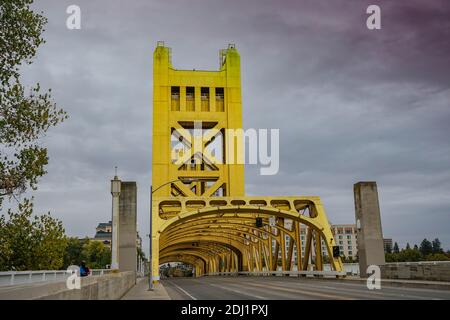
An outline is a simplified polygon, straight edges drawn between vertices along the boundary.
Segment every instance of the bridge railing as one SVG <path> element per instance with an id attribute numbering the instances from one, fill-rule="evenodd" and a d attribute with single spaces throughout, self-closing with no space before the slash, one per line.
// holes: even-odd
<path id="1" fill-rule="evenodd" d="M 280 276 L 284 275 L 293 276 L 300 276 L 323 277 L 342 277 L 348 274 L 344 271 L 340 272 L 336 271 L 265 271 L 249 272 L 242 271 L 238 272 L 223 272 L 209 273 L 204 276 L 237 276 L 241 275 L 250 276 Z"/>
<path id="2" fill-rule="evenodd" d="M 28 284 L 40 282 L 48 282 L 63 281 L 67 279 L 70 274 L 65 270 L 40 270 L 38 271 L 14 271 L 0 272 L 0 286 L 16 285 L 23 284 Z M 112 271 L 109 269 L 91 269 L 91 275 L 96 276 L 106 274 Z"/>

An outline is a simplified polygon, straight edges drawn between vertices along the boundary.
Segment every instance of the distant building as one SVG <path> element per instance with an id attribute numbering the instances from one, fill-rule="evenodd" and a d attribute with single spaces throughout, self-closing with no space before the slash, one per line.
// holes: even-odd
<path id="1" fill-rule="evenodd" d="M 384 250 L 385 254 L 387 252 L 392 252 L 393 246 L 393 242 L 392 238 L 384 238 L 383 241 L 384 246 Z"/>
<path id="2" fill-rule="evenodd" d="M 347 258 L 357 259 L 357 239 L 356 224 L 337 224 L 335 225 L 331 225 L 331 229 L 335 239 L 336 243 L 340 249 L 341 256 Z M 302 258 L 304 258 L 305 247 L 306 239 L 306 232 L 307 228 L 302 224 L 300 233 L 300 237 L 302 248 Z M 327 248 L 323 240 L 321 242 L 322 255 L 323 257 L 328 256 Z M 287 253 L 289 246 L 290 237 L 286 235 L 285 244 Z M 292 221 L 285 221 L 285 228 L 290 229 Z M 294 245 L 293 254 L 293 260 L 296 256 L 296 248 Z M 311 253 L 312 257 L 315 257 L 315 250 L 312 250 Z M 275 242 L 274 240 L 272 246 L 274 251 Z M 279 253 L 279 258 L 281 258 L 281 249 Z"/>
<path id="3" fill-rule="evenodd" d="M 99 241 L 103 242 L 106 246 L 111 247 L 112 231 L 112 221 L 107 222 L 109 223 L 99 223 L 97 227 L 96 228 L 96 232 L 95 236 L 91 240 L 95 241 Z"/>
<path id="4" fill-rule="evenodd" d="M 112 221 L 110 221 L 106 223 L 99 223 L 97 227 L 96 228 L 96 232 L 94 237 L 89 240 L 96 241 L 100 241 L 104 244 L 110 248 L 111 247 L 112 235 Z M 139 234 L 139 232 L 137 232 L 136 237 L 136 244 L 138 248 L 142 248 L 142 239 Z"/>
<path id="5" fill-rule="evenodd" d="M 339 247 L 341 254 L 342 255 L 347 258 L 352 258 L 353 260 L 357 259 L 357 232 L 355 224 L 340 224 L 338 225 L 332 225 L 331 227 L 336 243 Z M 324 247 L 322 244 L 322 251 L 324 251 Z"/>

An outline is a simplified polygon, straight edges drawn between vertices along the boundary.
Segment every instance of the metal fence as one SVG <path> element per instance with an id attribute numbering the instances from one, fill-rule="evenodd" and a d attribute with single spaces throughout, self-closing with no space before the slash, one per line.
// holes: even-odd
<path id="1" fill-rule="evenodd" d="M 330 264 L 324 264 L 323 271 L 317 271 L 313 270 L 307 271 L 297 271 L 295 265 L 292 271 L 283 271 L 279 270 L 275 271 L 248 272 L 212 273 L 207 275 L 245 275 L 268 276 L 286 275 L 293 276 L 298 276 L 302 275 L 307 276 L 330 276 L 330 277 L 343 275 L 352 276 L 359 276 L 360 272 L 359 267 L 359 263 L 344 263 L 343 266 L 344 269 L 343 272 L 339 273 L 332 271 Z M 435 265 L 450 264 L 450 261 L 421 261 L 417 262 L 408 262 L 386 263 L 387 266 L 395 265 L 396 266 L 406 266 Z"/>
<path id="2" fill-rule="evenodd" d="M 345 276 L 347 272 L 329 271 L 262 271 L 246 272 L 243 271 L 239 272 L 223 272 L 209 273 L 205 276 L 236 276 L 240 275 L 251 276 L 280 276 L 284 275 L 291 276 L 311 276 L 330 277 Z"/>
<path id="3" fill-rule="evenodd" d="M 14 271 L 0 272 L 0 286 L 17 285 L 24 284 L 28 284 L 40 282 L 48 282 L 65 281 L 70 274 L 65 270 L 41 270 L 37 271 Z M 105 274 L 112 272 L 110 269 L 91 269 L 91 276 L 97 276 Z"/>

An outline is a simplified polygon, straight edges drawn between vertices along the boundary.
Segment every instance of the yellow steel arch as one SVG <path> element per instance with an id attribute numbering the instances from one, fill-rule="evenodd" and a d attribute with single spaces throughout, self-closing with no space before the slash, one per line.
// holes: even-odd
<path id="1" fill-rule="evenodd" d="M 184 241 L 188 238 L 194 242 L 202 236 L 209 236 L 211 243 L 218 243 L 219 239 L 231 239 L 240 244 L 241 260 L 238 264 L 242 265 L 244 270 L 275 270 L 280 267 L 284 270 L 291 270 L 296 260 L 297 270 L 306 270 L 310 264 L 310 257 L 314 255 L 313 264 L 316 270 L 321 270 L 323 266 L 321 259 L 322 252 L 321 244 L 325 247 L 329 256 L 332 257 L 332 247 L 335 243 L 331 230 L 319 199 L 315 197 L 308 197 L 310 209 L 308 215 L 303 214 L 295 209 L 303 197 L 240 197 L 241 205 L 236 206 L 231 204 L 235 197 L 223 197 L 223 207 L 208 207 L 198 208 L 194 211 L 179 212 L 170 219 L 154 219 L 159 222 L 157 234 L 153 240 L 154 250 L 161 245 L 161 251 L 169 244 L 176 244 Z M 292 204 L 290 210 L 288 204 L 283 210 L 279 207 L 247 205 L 249 202 L 265 200 L 265 203 L 277 203 L 282 200 Z M 302 259 L 300 244 L 301 225 L 305 226 L 306 243 Z M 342 264 L 339 258 L 331 258 L 330 262 L 333 270 L 342 271 Z M 262 219 L 262 227 L 250 224 L 257 217 Z M 289 229 L 279 223 L 290 219 L 292 223 Z M 270 226 L 269 221 L 273 217 L 277 219 L 277 223 Z M 159 198 L 159 203 L 164 203 L 167 198 Z M 154 211 L 163 212 L 157 206 Z M 283 258 L 279 259 L 280 253 Z"/>

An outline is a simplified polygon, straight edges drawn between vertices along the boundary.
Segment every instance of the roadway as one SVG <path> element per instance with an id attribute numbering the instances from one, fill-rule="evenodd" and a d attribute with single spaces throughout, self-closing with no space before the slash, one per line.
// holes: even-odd
<path id="1" fill-rule="evenodd" d="M 269 300 L 294 300 L 329 299 L 336 300 L 372 299 L 395 300 L 424 299 L 428 300 L 441 299 L 450 300 L 450 290 L 440 290 L 428 288 L 422 288 L 402 287 L 382 285 L 381 290 L 369 290 L 364 282 L 348 280 L 322 279 L 287 277 L 250 277 L 241 276 L 237 277 L 213 277 L 191 278 L 172 278 L 161 280 L 169 296 L 175 300 Z"/>

